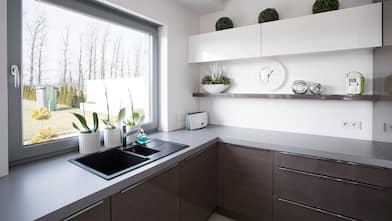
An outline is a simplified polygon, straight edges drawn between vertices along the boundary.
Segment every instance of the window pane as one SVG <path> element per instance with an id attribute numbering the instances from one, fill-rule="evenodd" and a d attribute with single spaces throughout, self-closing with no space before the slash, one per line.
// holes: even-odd
<path id="1" fill-rule="evenodd" d="M 131 119 L 132 105 L 134 112 L 140 113 L 144 118 L 142 123 L 149 123 L 153 120 L 151 107 L 152 99 L 152 35 L 123 26 L 74 12 L 70 10 L 33 0 L 23 0 L 23 7 L 23 90 L 22 106 L 23 118 L 23 137 L 25 145 L 40 143 L 76 135 L 71 123 L 75 120 L 71 113 L 84 114 L 91 123 L 91 112 L 98 112 L 101 119 L 105 119 L 109 116 L 114 121 L 120 108 L 127 108 L 127 118 Z M 104 92 L 107 91 L 107 100 Z M 109 114 L 107 108 L 107 102 L 109 107 Z M 101 128 L 104 126 L 100 121 Z"/>

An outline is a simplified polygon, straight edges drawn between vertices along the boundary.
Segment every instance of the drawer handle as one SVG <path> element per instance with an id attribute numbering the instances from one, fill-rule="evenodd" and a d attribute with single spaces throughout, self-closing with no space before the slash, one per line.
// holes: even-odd
<path id="1" fill-rule="evenodd" d="M 352 166 L 358 166 L 364 168 L 368 168 L 382 170 L 387 170 L 387 169 L 382 167 L 371 165 L 361 164 L 354 162 L 339 160 L 330 159 L 330 158 L 319 157 L 307 155 L 298 154 L 286 152 L 279 152 L 279 154 L 290 156 L 306 158 L 311 159 L 325 161 L 329 162 L 333 162 L 341 164 L 344 164 Z"/>
<path id="2" fill-rule="evenodd" d="M 377 186 L 368 184 L 361 183 L 353 181 L 338 178 L 330 177 L 328 176 L 315 174 L 307 172 L 300 171 L 282 167 L 278 167 L 278 169 L 283 171 L 295 173 L 303 175 L 315 177 L 325 179 L 334 181 L 339 182 L 355 185 L 365 187 L 374 189 L 379 190 L 384 190 L 384 188 L 382 187 Z"/>
<path id="3" fill-rule="evenodd" d="M 104 203 L 103 199 L 102 201 L 100 201 L 80 211 L 62 220 L 65 221 L 69 221 L 77 217 L 78 216 L 79 216 L 88 211 Z"/>
<path id="4" fill-rule="evenodd" d="M 299 207 L 315 211 L 321 213 L 331 216 L 335 217 L 348 221 L 359 221 L 359 220 L 348 217 L 338 214 L 333 213 L 319 208 L 316 208 L 309 206 L 294 202 L 289 200 L 278 198 L 277 200 L 285 203 L 293 205 Z"/>
<path id="5" fill-rule="evenodd" d="M 143 180 L 122 190 L 121 189 L 120 193 L 123 194 L 136 187 L 145 183 L 151 179 L 152 178 L 159 175 L 172 169 L 178 165 L 179 164 L 175 164 L 163 170 L 158 172 L 159 173 L 154 174 L 150 177 L 146 178 Z"/>

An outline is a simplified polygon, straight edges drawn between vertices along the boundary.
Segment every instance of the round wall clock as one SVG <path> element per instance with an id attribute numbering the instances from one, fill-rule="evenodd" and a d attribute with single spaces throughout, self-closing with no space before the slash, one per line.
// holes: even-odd
<path id="1" fill-rule="evenodd" d="M 286 73 L 285 69 L 282 64 L 277 61 L 273 60 L 272 60 L 262 67 L 261 68 L 258 74 L 259 74 L 259 80 L 262 85 L 262 88 L 267 91 L 274 91 L 279 89 L 285 84 L 286 80 Z"/>

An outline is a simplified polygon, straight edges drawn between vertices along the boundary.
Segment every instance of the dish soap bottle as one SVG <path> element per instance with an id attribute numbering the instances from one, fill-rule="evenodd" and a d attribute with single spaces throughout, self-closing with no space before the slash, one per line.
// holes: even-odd
<path id="1" fill-rule="evenodd" d="M 145 144 L 148 140 L 148 138 L 143 129 L 144 128 L 141 128 L 139 133 L 136 138 L 136 142 L 140 144 Z"/>

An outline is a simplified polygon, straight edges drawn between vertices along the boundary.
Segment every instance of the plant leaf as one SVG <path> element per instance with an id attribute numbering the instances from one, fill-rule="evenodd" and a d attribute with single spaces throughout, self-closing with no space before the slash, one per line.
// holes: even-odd
<path id="1" fill-rule="evenodd" d="M 115 129 L 115 127 L 110 120 L 102 120 L 104 124 L 105 124 L 108 129 Z"/>
<path id="2" fill-rule="evenodd" d="M 75 124 L 77 123 L 72 122 L 73 127 L 77 130 L 80 131 L 81 131 L 80 128 Z"/>
<path id="3" fill-rule="evenodd" d="M 120 126 L 123 121 L 124 121 L 126 109 L 124 108 L 123 108 L 119 111 L 117 119 L 118 126 Z"/>
<path id="4" fill-rule="evenodd" d="M 76 113 L 72 113 L 80 122 L 83 127 L 87 130 L 91 130 L 90 129 L 87 124 L 85 117 L 84 117 L 81 115 Z"/>
<path id="5" fill-rule="evenodd" d="M 93 119 L 94 125 L 93 132 L 96 132 L 98 130 L 99 124 L 98 114 L 95 112 L 93 114 Z"/>

